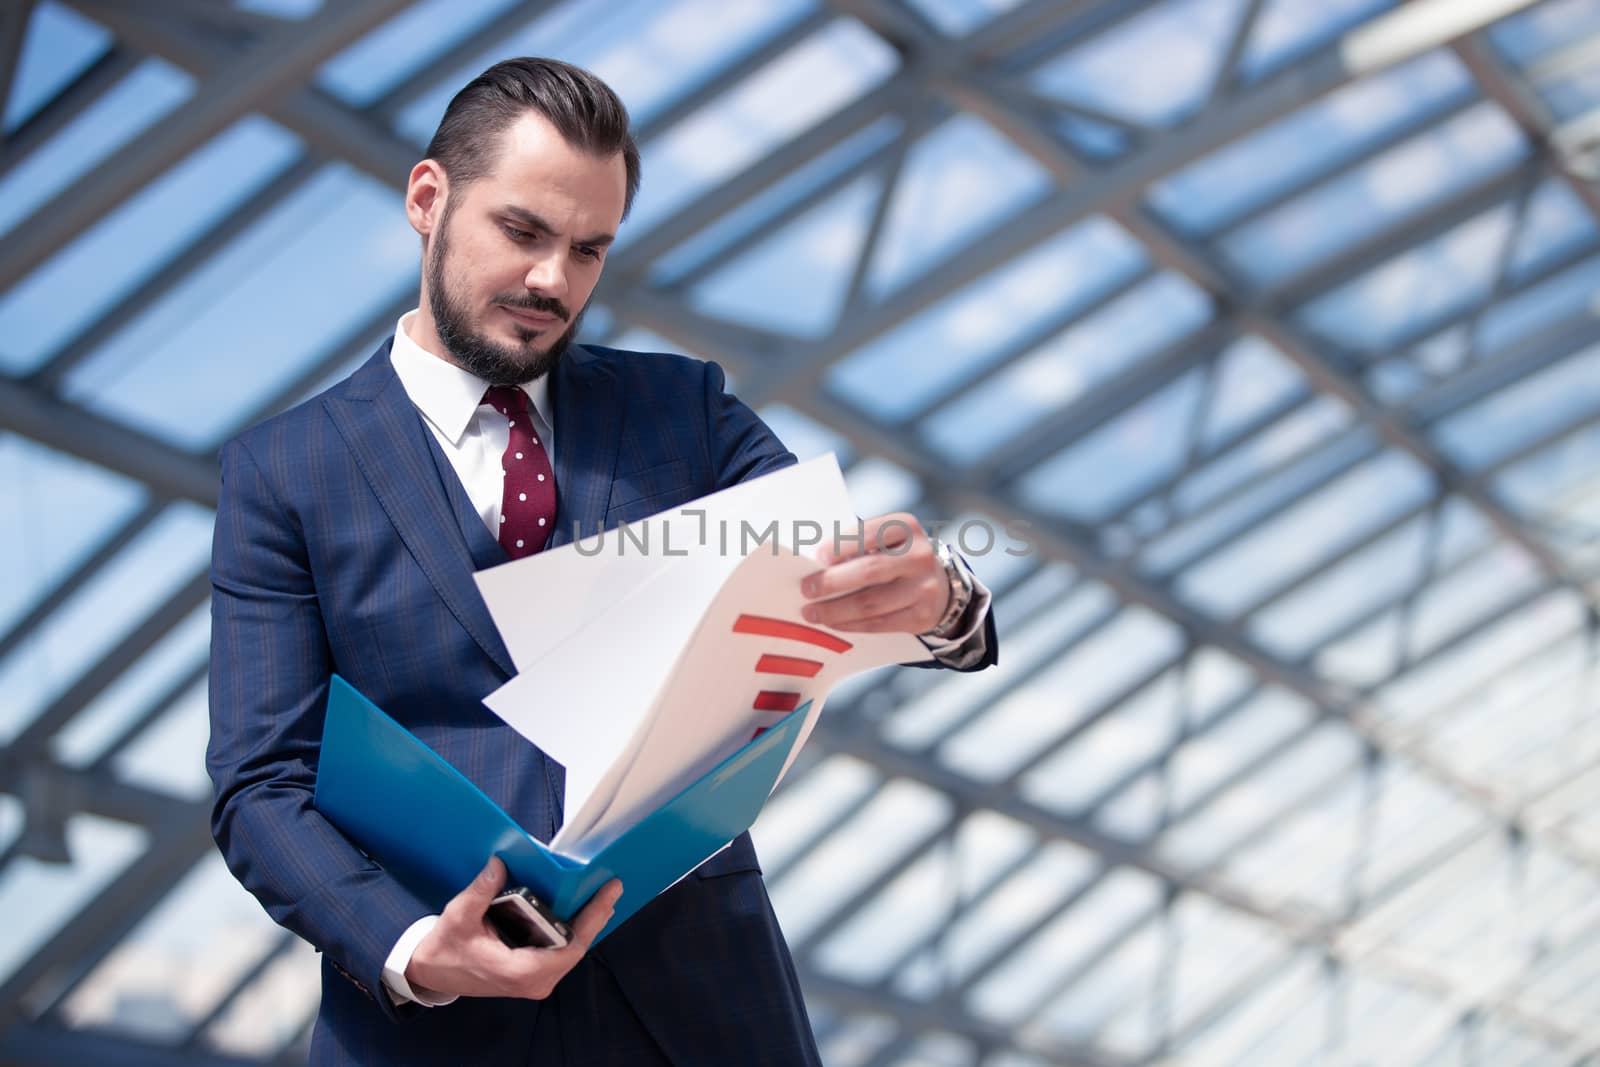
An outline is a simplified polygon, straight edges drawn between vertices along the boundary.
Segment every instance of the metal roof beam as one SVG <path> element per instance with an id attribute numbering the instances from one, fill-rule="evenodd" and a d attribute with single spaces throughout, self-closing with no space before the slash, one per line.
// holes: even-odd
<path id="1" fill-rule="evenodd" d="M 75 456 L 122 475 L 146 483 L 155 495 L 166 498 L 189 500 L 214 509 L 218 500 L 219 478 L 215 462 L 194 455 L 113 420 L 59 400 L 11 380 L 0 379 L 0 429 L 15 432 L 65 454 Z"/>
<path id="2" fill-rule="evenodd" d="M 1600 187 L 1586 180 L 1574 170 L 1560 145 L 1553 144 L 1552 133 L 1554 125 L 1547 108 L 1534 91 L 1512 78 L 1487 41 L 1477 38 L 1456 40 L 1453 45 L 1455 52 L 1471 72 L 1485 95 L 1498 103 L 1535 143 L 1552 147 L 1552 166 L 1600 224 Z"/>
<path id="3" fill-rule="evenodd" d="M 153 179 L 239 119 L 287 93 L 294 84 L 312 77 L 319 65 L 404 6 L 403 0 L 375 0 L 359 5 L 338 5 L 300 23 L 289 23 L 233 63 L 225 74 L 202 79 L 192 99 L 118 153 L 115 166 L 97 167 L 64 188 L 7 234 L 5 255 L 0 260 L 0 290 L 11 287 Z M 73 0 L 92 17 L 100 18 L 105 9 L 93 0 Z"/>

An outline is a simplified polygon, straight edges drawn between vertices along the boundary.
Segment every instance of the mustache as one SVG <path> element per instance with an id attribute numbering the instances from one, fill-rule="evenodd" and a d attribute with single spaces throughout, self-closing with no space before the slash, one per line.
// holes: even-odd
<path id="1" fill-rule="evenodd" d="M 530 293 L 518 295 L 507 294 L 496 297 L 494 302 L 504 306 L 558 316 L 564 322 L 571 322 L 571 313 L 564 303 L 558 299 L 544 297 Z"/>

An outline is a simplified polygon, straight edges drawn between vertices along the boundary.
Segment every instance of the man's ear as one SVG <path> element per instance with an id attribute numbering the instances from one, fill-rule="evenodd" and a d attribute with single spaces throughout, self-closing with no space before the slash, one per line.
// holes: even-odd
<path id="1" fill-rule="evenodd" d="M 414 230 L 426 240 L 432 234 L 439 224 L 448 194 L 448 180 L 442 168 L 434 159 L 424 159 L 414 166 L 409 175 L 405 201 L 407 217 Z"/>

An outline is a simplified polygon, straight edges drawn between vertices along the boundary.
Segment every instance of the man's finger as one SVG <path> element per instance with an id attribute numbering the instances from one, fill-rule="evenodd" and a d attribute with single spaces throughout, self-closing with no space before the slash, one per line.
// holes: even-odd
<path id="1" fill-rule="evenodd" d="M 875 553 L 899 554 L 908 551 L 904 546 L 921 532 L 920 522 L 911 513 L 892 513 L 865 520 L 860 527 L 860 537 L 850 536 L 836 538 L 831 545 L 825 541 L 816 554 L 816 558 L 825 565 Z"/>
<path id="2" fill-rule="evenodd" d="M 492 856 L 485 866 L 473 880 L 448 903 L 441 916 L 445 921 L 472 922 L 481 921 L 490 904 L 505 885 L 506 871 L 503 863 L 498 857 Z"/>
<path id="3" fill-rule="evenodd" d="M 829 600 L 807 605 L 802 616 L 811 622 L 837 629 L 916 607 L 920 604 L 916 585 L 904 580 L 895 580 L 883 584 L 873 585 Z"/>
<path id="4" fill-rule="evenodd" d="M 611 919 L 615 905 L 623 890 L 620 881 L 613 879 L 602 887 L 580 912 L 571 925 L 572 936 L 569 947 L 577 948 L 580 954 L 587 951 L 594 939 Z"/>

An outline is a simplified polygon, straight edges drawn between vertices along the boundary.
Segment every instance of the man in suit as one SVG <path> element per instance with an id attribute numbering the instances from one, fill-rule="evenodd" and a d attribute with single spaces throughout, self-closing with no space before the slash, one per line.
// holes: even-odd
<path id="1" fill-rule="evenodd" d="M 411 171 L 405 208 L 424 245 L 421 302 L 363 367 L 321 396 L 249 430 L 225 446 L 215 542 L 209 767 L 217 791 L 212 829 L 231 869 L 274 918 L 323 952 L 323 994 L 311 1050 L 314 1063 L 816 1064 L 817 1056 L 791 960 L 773 916 L 747 834 L 643 909 L 591 952 L 590 942 L 609 917 L 618 887 L 608 886 L 576 917 L 571 947 L 508 949 L 484 924 L 484 911 L 505 878 L 497 859 L 438 914 L 354 847 L 311 806 L 328 678 L 336 670 L 465 774 L 525 827 L 547 840 L 562 820 L 563 770 L 481 706 L 514 669 L 470 577 L 474 571 L 662 510 L 795 462 L 757 415 L 725 392 L 718 366 L 671 355 L 644 355 L 570 343 L 640 177 L 623 105 L 596 77 L 556 61 L 523 59 L 491 67 L 453 99 L 424 160 Z M 907 515 L 869 519 L 862 544 L 841 543 L 804 585 L 811 620 L 840 630 L 920 633 L 944 665 L 974 670 L 995 660 L 987 593 Z"/>

